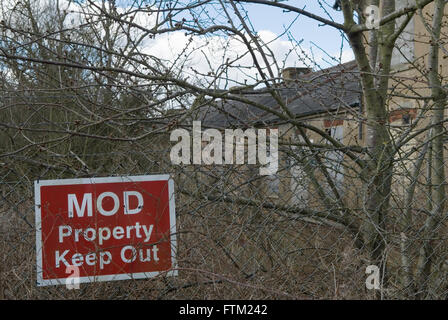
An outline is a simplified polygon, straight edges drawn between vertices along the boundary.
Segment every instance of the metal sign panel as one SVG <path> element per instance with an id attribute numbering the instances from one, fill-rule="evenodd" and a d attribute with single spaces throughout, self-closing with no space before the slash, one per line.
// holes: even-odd
<path id="1" fill-rule="evenodd" d="M 175 255 L 176 241 L 176 230 L 174 192 L 174 181 L 167 175 L 149 175 L 147 176 L 135 176 L 49 180 L 35 181 L 36 244 L 37 262 L 37 282 L 39 286 L 67 284 L 67 279 L 74 276 L 71 272 L 75 269 L 78 282 L 108 281 L 154 277 L 162 273 L 168 275 L 177 275 Z"/>

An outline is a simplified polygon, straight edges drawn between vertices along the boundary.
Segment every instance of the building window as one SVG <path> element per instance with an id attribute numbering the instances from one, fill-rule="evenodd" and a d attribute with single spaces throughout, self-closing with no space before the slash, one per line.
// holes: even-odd
<path id="1" fill-rule="evenodd" d="M 278 174 L 274 174 L 266 177 L 267 181 L 268 192 L 268 196 L 273 197 L 271 196 L 277 197 L 279 193 L 280 180 Z"/>
<path id="2" fill-rule="evenodd" d="M 344 157 L 343 153 L 337 150 L 332 149 L 325 153 L 325 164 L 327 171 L 333 182 L 336 186 L 339 191 L 341 191 L 343 186 L 344 172 L 343 174 L 344 169 L 343 165 Z M 335 126 L 327 127 L 326 131 L 331 137 L 339 142 L 343 142 L 343 125 L 337 125 Z"/>
<path id="3" fill-rule="evenodd" d="M 290 185 L 291 199 L 290 197 L 291 204 L 299 207 L 304 208 L 308 206 L 309 198 L 309 180 L 306 174 L 305 170 L 305 166 L 311 167 L 314 163 L 313 160 L 313 156 L 310 151 L 308 147 L 298 146 L 292 146 L 291 151 L 294 155 L 290 155 L 288 159 L 288 165 L 290 177 Z M 304 141 L 303 137 L 299 134 L 296 133 L 294 136 L 295 140 L 300 143 L 303 143 Z M 310 142 L 313 143 L 313 142 L 310 138 Z"/>
<path id="4" fill-rule="evenodd" d="M 410 114 L 403 114 L 402 119 L 402 123 L 403 125 L 407 125 L 411 123 L 411 118 Z"/>
<path id="5" fill-rule="evenodd" d="M 277 173 L 270 175 L 266 176 L 265 179 L 266 179 L 268 196 L 271 197 L 278 197 L 280 184 L 280 179 L 277 171 Z M 266 148 L 266 156 L 270 158 L 270 148 Z"/>
<path id="6" fill-rule="evenodd" d="M 404 108 L 400 109 L 397 109 L 390 112 L 389 118 L 389 122 L 392 123 L 396 121 L 401 121 L 402 124 L 405 125 L 411 124 L 413 119 L 415 119 L 417 115 L 416 109 L 414 108 Z"/>

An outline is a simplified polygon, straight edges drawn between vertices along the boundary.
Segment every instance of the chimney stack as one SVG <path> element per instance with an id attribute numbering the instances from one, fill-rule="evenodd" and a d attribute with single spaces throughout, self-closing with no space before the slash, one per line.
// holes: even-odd
<path id="1" fill-rule="evenodd" d="M 307 74 L 312 72 L 312 70 L 311 68 L 303 67 L 289 67 L 282 70 L 282 78 L 286 81 L 293 81 L 299 79 L 300 76 L 304 74 Z"/>

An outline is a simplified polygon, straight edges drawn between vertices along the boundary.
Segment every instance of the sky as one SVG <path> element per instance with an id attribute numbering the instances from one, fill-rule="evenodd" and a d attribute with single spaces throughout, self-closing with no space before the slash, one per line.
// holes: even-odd
<path id="1" fill-rule="evenodd" d="M 311 48 L 316 54 L 325 52 L 334 55 L 338 58 L 342 43 L 341 33 L 333 27 L 323 25 L 312 19 L 293 12 L 285 12 L 281 9 L 267 7 L 263 5 L 252 4 L 246 6 L 253 26 L 255 30 L 268 30 L 276 34 L 282 34 L 286 27 L 297 18 L 290 30 L 295 39 L 299 41 L 303 40 L 302 44 L 304 48 Z M 300 8 L 321 16 L 328 18 L 326 10 L 336 22 L 343 22 L 342 13 L 333 9 L 334 0 L 291 0 L 283 3 Z M 345 61 L 353 59 L 353 55 L 349 46 L 345 39 L 342 47 L 345 52 L 343 57 Z M 287 34 L 281 38 L 288 41 Z M 328 61 L 332 59 L 327 57 Z"/>
<path id="2" fill-rule="evenodd" d="M 346 62 L 353 59 L 353 54 L 346 40 L 342 41 L 342 37 L 341 32 L 332 27 L 323 25 L 312 19 L 294 12 L 287 12 L 280 8 L 259 4 L 251 4 L 245 3 L 244 8 L 248 10 L 248 21 L 255 30 L 263 35 L 265 39 L 274 39 L 277 35 L 282 35 L 279 40 L 270 45 L 280 60 L 288 45 L 285 43 L 290 41 L 292 36 L 295 41 L 301 42 L 301 48 L 310 54 L 314 55 L 314 60 L 320 62 L 323 68 L 342 62 Z M 297 7 L 326 18 L 333 19 L 337 22 L 343 22 L 342 12 L 332 9 L 335 0 L 289 0 L 280 2 Z M 117 0 L 117 5 L 127 6 L 135 0 Z M 289 58 L 287 66 L 301 66 L 300 61 L 296 62 Z M 189 4 L 194 2 L 187 0 L 181 0 L 179 3 Z M 283 34 L 286 28 L 290 28 L 289 33 Z M 173 2 L 169 0 L 162 0 L 162 2 L 168 3 Z M 158 47 L 162 48 L 165 46 L 159 43 Z M 334 58 L 339 59 L 343 61 L 335 61 Z M 201 7 L 195 10 L 200 11 Z"/>
<path id="3" fill-rule="evenodd" d="M 316 70 L 353 60 L 353 53 L 346 40 L 343 41 L 340 31 L 332 27 L 323 25 L 312 19 L 294 12 L 286 12 L 282 9 L 265 5 L 253 4 L 244 4 L 246 11 L 249 18 L 245 20 L 257 33 L 264 43 L 268 43 L 279 64 L 278 68 L 307 66 Z M 224 44 L 223 37 L 215 34 L 205 39 L 196 36 L 192 45 L 199 49 L 190 56 L 189 65 L 203 74 L 207 74 L 207 69 L 209 62 L 213 67 L 221 64 L 224 60 L 223 55 L 232 59 L 242 52 L 247 50 L 241 41 L 230 40 L 225 53 L 221 52 Z M 145 46 L 145 53 L 152 54 L 157 53 L 168 60 L 174 60 L 177 55 L 188 43 L 183 31 L 169 35 L 163 35 Z M 342 22 L 342 14 L 332 8 L 335 0 L 294 0 L 283 2 L 289 5 L 295 6 L 321 16 L 333 19 L 337 22 Z M 241 59 L 237 63 L 248 68 L 236 69 L 229 71 L 229 78 L 234 79 L 236 84 L 251 83 L 256 79 L 260 79 L 253 65 L 252 58 L 248 55 Z M 291 39 L 300 44 L 299 51 L 290 52 L 292 46 Z M 218 86 L 227 86 L 230 84 L 222 83 Z M 289 52 L 288 59 L 284 59 Z M 303 55 L 309 58 L 302 59 Z M 285 29 L 289 30 L 285 34 Z"/>
<path id="4" fill-rule="evenodd" d="M 286 12 L 282 9 L 260 4 L 243 4 L 249 18 L 247 21 L 265 43 L 269 43 L 269 47 L 275 53 L 280 68 L 308 66 L 315 70 L 346 62 L 354 59 L 353 53 L 348 43 L 342 36 L 340 31 L 332 27 L 324 25 L 312 19 L 294 12 Z M 290 0 L 283 3 L 303 9 L 326 18 L 333 19 L 337 22 L 343 22 L 342 13 L 333 9 L 334 0 Z M 283 64 L 283 59 L 292 47 L 290 39 L 300 43 L 300 48 L 309 59 L 300 60 L 303 53 L 290 54 Z M 247 81 L 249 84 L 256 71 L 252 69 L 244 75 L 238 72 L 231 73 L 231 77 L 240 82 Z M 232 47 L 236 50 L 245 50 L 238 43 L 233 43 Z M 201 69 L 203 58 L 198 56 L 196 65 Z M 242 60 L 243 64 L 251 65 L 250 56 Z M 215 50 L 210 50 L 208 56 L 217 55 Z M 272 42 L 268 41 L 279 37 L 280 38 Z"/>
<path id="5" fill-rule="evenodd" d="M 255 30 L 262 41 L 267 44 L 274 54 L 278 63 L 278 68 L 307 66 L 315 70 L 323 68 L 353 60 L 353 54 L 347 42 L 342 40 L 342 34 L 333 27 L 322 25 L 312 19 L 293 12 L 286 12 L 282 9 L 265 5 L 251 4 L 244 4 L 249 19 L 245 20 Z M 155 39 L 147 38 L 141 45 L 142 52 L 163 59 L 169 64 L 173 61 L 178 61 L 178 57 L 186 56 L 188 68 L 184 68 L 182 72 L 186 73 L 190 72 L 192 77 L 201 78 L 197 75 L 206 75 L 220 67 L 227 58 L 234 59 L 238 57 L 238 65 L 230 69 L 226 78 L 231 79 L 237 84 L 248 83 L 261 79 L 253 66 L 253 62 L 250 54 L 242 55 L 247 49 L 238 37 L 226 37 L 221 33 L 216 33 L 206 36 L 195 36 L 191 44 L 184 31 L 177 31 L 172 33 L 158 35 Z M 337 22 L 342 22 L 342 14 L 332 8 L 335 0 L 290 0 L 283 3 L 303 9 L 323 17 L 333 19 Z M 81 23 L 84 10 L 80 10 L 78 4 L 85 8 L 89 6 L 87 0 L 78 0 L 74 3 L 67 0 L 35 0 L 37 6 L 43 8 L 45 3 L 52 3 L 64 7 L 69 7 L 75 11 L 66 21 L 67 27 Z M 140 12 L 134 21 L 150 29 L 155 25 L 155 16 Z M 133 11 L 133 5 L 141 0 L 117 0 L 116 4 L 122 12 Z M 226 87 L 234 85 L 227 82 L 217 85 Z M 291 41 L 301 44 L 298 48 L 292 45 Z M 193 3 L 189 0 L 183 0 L 183 3 Z M 162 0 L 165 5 L 171 1 Z M 194 10 L 202 11 L 203 7 Z M 95 9 L 87 9 L 87 12 Z M 286 34 L 285 28 L 289 28 Z M 96 2 L 101 0 L 92 0 Z"/>

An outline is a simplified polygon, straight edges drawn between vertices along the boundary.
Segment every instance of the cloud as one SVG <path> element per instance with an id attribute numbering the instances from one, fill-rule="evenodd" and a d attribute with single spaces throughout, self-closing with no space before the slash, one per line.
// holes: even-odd
<path id="1" fill-rule="evenodd" d="M 278 76 L 284 67 L 306 67 L 317 69 L 341 62 L 346 62 L 353 59 L 353 54 L 350 49 L 346 49 L 341 53 L 337 51 L 329 55 L 325 53 L 288 40 L 269 30 L 259 30 L 255 36 L 265 55 L 263 56 L 249 35 L 244 34 L 245 39 L 250 42 L 251 51 L 239 36 L 230 36 L 221 34 L 195 35 L 186 34 L 183 30 L 156 35 L 155 37 L 146 36 L 138 45 L 139 50 L 146 55 L 157 58 L 147 60 L 160 69 L 168 69 L 172 72 L 183 77 L 189 77 L 190 81 L 207 86 L 212 83 L 214 86 L 222 88 L 244 83 L 251 84 L 261 79 L 260 73 L 264 74 L 269 78 Z M 76 3 L 68 0 L 31 0 L 38 15 L 50 19 L 58 13 L 54 9 L 57 3 L 61 12 L 68 12 L 63 27 L 74 29 L 73 33 L 82 32 L 79 26 L 87 22 L 87 17 L 98 19 L 99 9 L 85 2 Z M 154 27 L 157 22 L 156 14 L 134 10 L 134 7 L 116 7 L 117 14 L 132 13 L 121 17 L 129 22 L 132 16 L 132 22 L 148 30 Z M 110 27 L 112 33 L 121 32 L 114 45 L 114 50 L 124 49 L 129 42 L 129 37 L 123 33 L 123 27 L 114 21 Z M 85 29 L 95 28 L 99 35 L 99 41 L 104 38 L 105 32 L 101 23 L 95 23 Z M 131 28 L 129 36 L 134 41 L 144 34 L 144 30 L 137 28 Z M 95 1 L 100 8 L 103 4 L 99 1 Z M 7 0 L 5 3 L 13 4 Z M 140 69 L 134 64 L 134 68 Z M 44 19 L 39 22 L 44 23 Z"/>
<path id="2" fill-rule="evenodd" d="M 252 55 L 249 51 L 247 45 L 237 36 L 221 36 L 217 35 L 199 36 L 190 36 L 181 31 L 159 36 L 151 41 L 147 41 L 142 49 L 144 53 L 155 56 L 164 60 L 167 67 L 177 70 L 189 75 L 193 79 L 204 83 L 212 81 L 216 75 L 221 75 L 223 79 L 215 82 L 220 87 L 246 83 L 250 84 L 261 78 Z M 330 55 L 322 52 L 313 53 L 310 48 L 304 48 L 284 39 L 279 38 L 277 34 L 269 30 L 261 30 L 256 35 L 262 48 L 269 66 L 274 76 L 278 76 L 282 68 L 289 67 L 309 67 L 315 69 L 322 67 L 327 67 L 331 64 L 335 65 L 340 57 L 342 63 L 353 60 L 353 54 L 350 48 Z M 256 46 L 252 42 L 251 46 L 256 59 L 263 72 L 269 77 L 269 73 L 264 60 Z M 232 65 L 226 65 L 228 61 Z M 248 35 L 244 35 L 249 39 Z"/>

